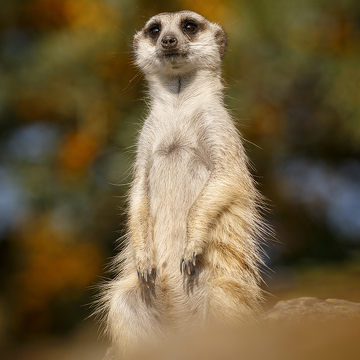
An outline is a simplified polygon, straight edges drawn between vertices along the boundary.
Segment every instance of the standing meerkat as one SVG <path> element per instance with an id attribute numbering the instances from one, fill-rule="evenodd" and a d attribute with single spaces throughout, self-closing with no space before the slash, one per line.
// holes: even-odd
<path id="1" fill-rule="evenodd" d="M 122 352 L 148 342 L 156 341 L 166 333 L 192 329 L 210 322 L 244 321 L 260 311 L 261 290 L 258 264 L 261 260 L 259 242 L 263 225 L 259 212 L 260 197 L 247 167 L 248 163 L 240 137 L 224 105 L 220 65 L 226 49 L 227 39 L 223 29 L 195 12 L 181 11 L 173 13 L 162 13 L 152 17 L 134 37 L 133 48 L 136 64 L 145 75 L 149 85 L 150 109 L 139 136 L 134 173 L 134 180 L 130 191 L 128 215 L 128 231 L 124 249 L 116 259 L 117 277 L 107 284 L 102 300 L 107 330 L 111 337 L 115 353 Z"/>

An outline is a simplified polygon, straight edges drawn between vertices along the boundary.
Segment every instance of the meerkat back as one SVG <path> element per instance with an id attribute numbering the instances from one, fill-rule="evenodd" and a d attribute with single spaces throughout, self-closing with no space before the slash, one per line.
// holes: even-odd
<path id="1" fill-rule="evenodd" d="M 149 86 L 150 103 L 149 114 L 144 123 L 138 140 L 133 182 L 129 196 L 128 219 L 128 231 L 125 248 L 116 259 L 116 278 L 107 284 L 104 291 L 102 310 L 104 310 L 107 329 L 112 339 L 115 353 L 123 353 L 143 344 L 159 341 L 165 334 L 189 331 L 210 322 L 246 322 L 260 311 L 261 291 L 258 265 L 261 261 L 258 240 L 262 232 L 262 221 L 258 211 L 261 200 L 247 167 L 247 159 L 237 130 L 223 103 L 223 90 L 220 67 L 226 48 L 226 34 L 220 26 L 191 11 L 181 11 L 174 13 L 162 13 L 152 17 L 134 37 L 133 50 L 136 64 L 145 75 Z"/>

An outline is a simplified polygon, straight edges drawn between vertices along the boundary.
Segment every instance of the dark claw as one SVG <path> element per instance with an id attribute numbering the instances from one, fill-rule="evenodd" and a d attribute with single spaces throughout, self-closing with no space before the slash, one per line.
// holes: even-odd
<path id="1" fill-rule="evenodd" d="M 154 269 L 150 269 L 149 267 L 148 272 L 148 281 L 150 281 L 153 285 L 155 282 L 155 271 Z"/>
<path id="2" fill-rule="evenodd" d="M 190 258 L 187 262 L 187 271 L 190 276 L 192 272 L 190 260 Z"/>
<path id="3" fill-rule="evenodd" d="M 156 276 L 156 269 L 152 269 L 151 272 L 151 276 L 153 284 L 155 284 Z"/>
<path id="4" fill-rule="evenodd" d="M 153 269 L 149 267 L 147 270 L 143 271 L 141 271 L 138 267 L 137 271 L 138 277 L 141 282 L 147 287 L 149 288 L 150 283 L 155 284 L 156 274 L 156 269 Z"/>
<path id="5" fill-rule="evenodd" d="M 191 259 L 186 260 L 185 261 L 183 257 L 180 262 L 180 270 L 181 274 L 191 276 L 195 274 L 196 258 L 196 254 L 197 253 L 193 252 Z"/>

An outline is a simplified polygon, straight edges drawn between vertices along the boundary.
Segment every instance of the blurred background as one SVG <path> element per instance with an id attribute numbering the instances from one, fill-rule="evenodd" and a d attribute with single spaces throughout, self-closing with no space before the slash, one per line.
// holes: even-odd
<path id="1" fill-rule="evenodd" d="M 253 173 L 260 190 L 268 199 L 270 211 L 265 217 L 275 230 L 278 240 L 265 246 L 266 262 L 271 269 L 264 273 L 264 289 L 270 293 L 264 309 L 279 300 L 302 296 L 345 299 L 360 302 L 360 4 L 357 0 L 252 1 L 240 0 L 175 1 L 113 0 L 0 0 L 0 350 L 2 359 L 101 359 L 107 343 L 97 336 L 98 326 L 93 318 L 84 321 L 91 312 L 89 305 L 97 291 L 92 287 L 110 275 L 104 269 L 110 257 L 116 253 L 116 240 L 124 230 L 125 195 L 130 181 L 136 136 L 146 112 L 144 80 L 132 64 L 131 47 L 132 36 L 148 18 L 159 12 L 187 9 L 194 10 L 223 26 L 229 36 L 228 51 L 223 62 L 227 103 L 245 140 L 245 146 L 254 168 Z"/>

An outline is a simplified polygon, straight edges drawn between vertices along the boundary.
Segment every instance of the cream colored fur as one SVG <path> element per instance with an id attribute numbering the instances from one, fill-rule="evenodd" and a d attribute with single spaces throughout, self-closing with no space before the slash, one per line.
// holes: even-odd
<path id="1" fill-rule="evenodd" d="M 125 248 L 116 259 L 117 277 L 105 286 L 101 309 L 105 314 L 106 328 L 112 340 L 115 354 L 130 351 L 140 345 L 159 341 L 167 334 L 192 330 L 209 322 L 231 322 L 246 321 L 259 312 L 261 296 L 259 270 L 259 240 L 262 230 L 262 221 L 259 215 L 260 197 L 248 170 L 247 160 L 240 137 L 223 103 L 223 88 L 220 69 L 221 59 L 226 47 L 226 36 L 221 27 L 190 11 L 163 13 L 152 18 L 134 38 L 134 52 L 136 65 L 144 72 L 149 85 L 150 109 L 139 136 L 133 183 L 130 192 L 128 214 L 128 231 Z M 162 39 L 169 34 L 177 39 L 176 54 L 165 59 Z M 187 34 L 183 27 L 186 20 L 198 25 L 196 33 Z M 160 35 L 156 38 L 149 36 L 149 28 L 158 23 Z"/>

